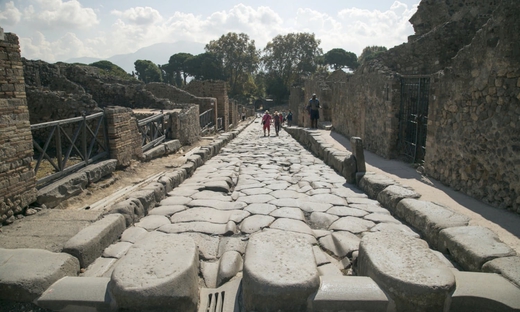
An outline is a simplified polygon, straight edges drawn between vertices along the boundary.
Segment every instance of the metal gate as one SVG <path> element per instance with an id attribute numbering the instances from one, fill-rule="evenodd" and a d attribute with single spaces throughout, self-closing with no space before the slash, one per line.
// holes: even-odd
<path id="1" fill-rule="evenodd" d="M 427 130 L 429 93 L 430 81 L 430 77 L 401 77 L 401 103 L 399 121 L 399 147 L 401 155 L 405 157 L 408 162 L 415 163 L 420 163 L 424 161 Z"/>

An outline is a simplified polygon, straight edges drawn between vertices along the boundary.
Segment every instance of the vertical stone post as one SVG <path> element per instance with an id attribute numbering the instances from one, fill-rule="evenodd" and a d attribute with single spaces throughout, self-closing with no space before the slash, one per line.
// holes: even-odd
<path id="1" fill-rule="evenodd" d="M 18 37 L 14 34 L 4 33 L 0 27 L 0 224 L 12 223 L 15 219 L 14 215 L 22 212 L 30 204 L 35 201 L 37 195 L 35 174 L 31 164 L 33 156 L 32 134 L 30 129 L 29 114 L 25 90 L 25 84 Z"/>
<path id="2" fill-rule="evenodd" d="M 359 137 L 351 137 L 350 140 L 351 145 L 352 149 L 352 152 L 356 160 L 357 172 L 366 172 L 366 167 L 364 153 L 363 140 Z"/>
<path id="3" fill-rule="evenodd" d="M 111 159 L 117 159 L 117 167 L 124 167 L 130 165 L 131 160 L 134 158 L 142 159 L 143 155 L 141 137 L 137 124 L 137 121 L 130 108 L 118 107 L 107 107 L 105 110 L 107 125 L 110 154 Z"/>

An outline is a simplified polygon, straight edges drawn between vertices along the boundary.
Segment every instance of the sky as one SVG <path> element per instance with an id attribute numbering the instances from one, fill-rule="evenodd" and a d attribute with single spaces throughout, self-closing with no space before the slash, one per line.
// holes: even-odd
<path id="1" fill-rule="evenodd" d="M 108 58 L 114 55 L 131 53 L 141 48 L 164 42 L 191 41 L 206 44 L 229 32 L 244 33 L 254 40 L 257 48 L 261 49 L 276 36 L 300 32 L 314 33 L 321 42 L 320 47 L 326 52 L 334 48 L 341 48 L 359 55 L 367 45 L 380 45 L 389 48 L 407 41 L 407 37 L 413 34 L 413 29 L 408 20 L 415 13 L 419 0 L 318 0 L 185 0 L 181 1 L 151 0 L 144 1 L 128 0 L 0 0 L 0 26 L 6 32 L 14 33 L 19 36 L 22 56 L 28 59 L 40 59 L 51 63 L 82 57 Z"/>

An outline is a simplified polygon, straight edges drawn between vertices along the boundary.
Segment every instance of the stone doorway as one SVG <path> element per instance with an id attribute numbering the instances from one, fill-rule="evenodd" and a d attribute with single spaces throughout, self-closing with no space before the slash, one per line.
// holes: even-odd
<path id="1" fill-rule="evenodd" d="M 423 163 L 426 151 L 425 145 L 426 145 L 427 128 L 430 79 L 429 77 L 401 77 L 401 102 L 399 116 L 399 130 L 398 151 L 401 156 L 411 163 Z"/>

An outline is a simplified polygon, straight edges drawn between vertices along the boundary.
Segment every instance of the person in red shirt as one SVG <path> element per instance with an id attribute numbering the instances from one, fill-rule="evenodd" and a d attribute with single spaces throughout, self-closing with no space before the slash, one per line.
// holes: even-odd
<path id="1" fill-rule="evenodd" d="M 266 129 L 267 131 L 267 136 L 270 136 L 270 126 L 272 118 L 267 109 L 265 112 L 265 113 L 262 118 L 262 122 L 264 134 L 264 138 L 266 135 Z"/>

